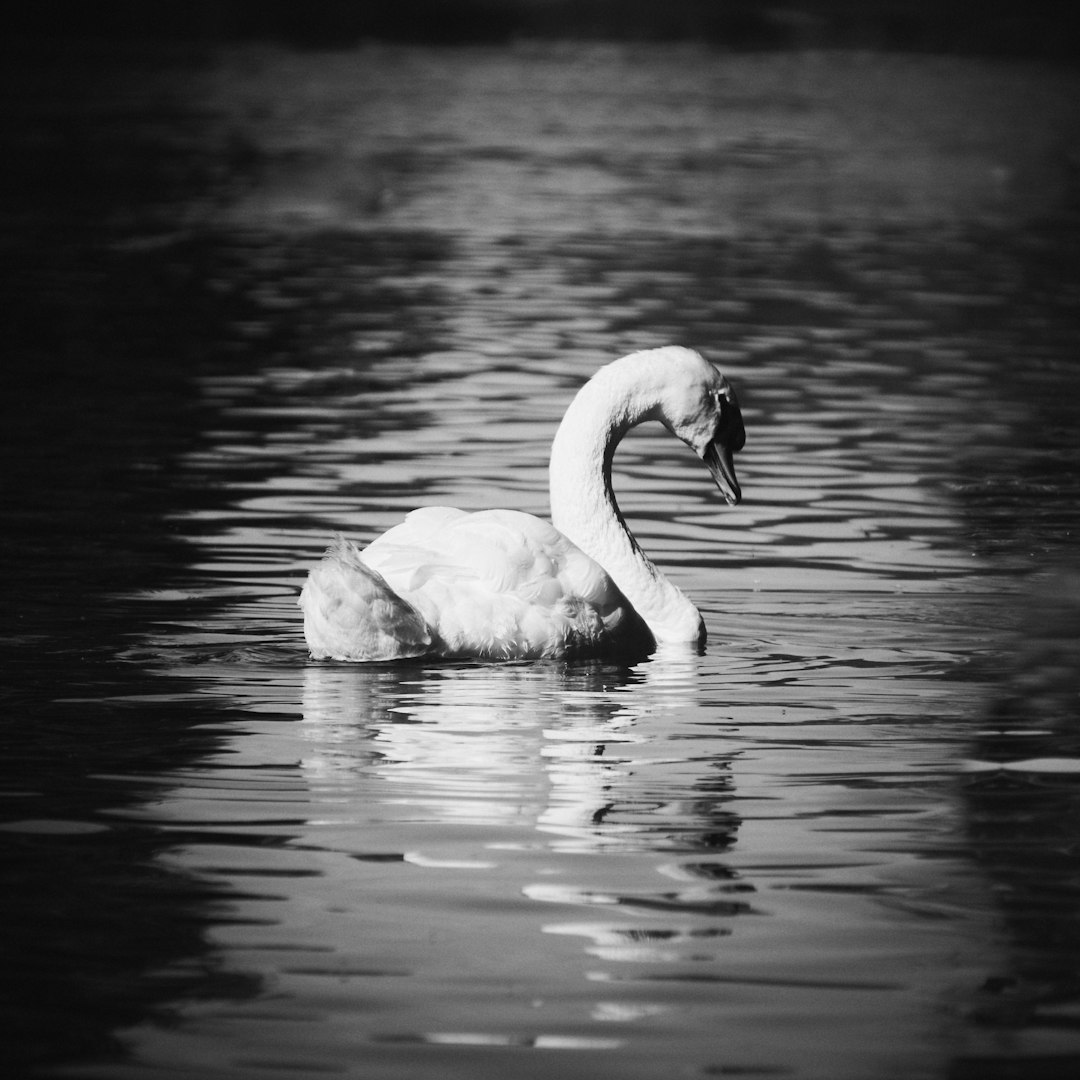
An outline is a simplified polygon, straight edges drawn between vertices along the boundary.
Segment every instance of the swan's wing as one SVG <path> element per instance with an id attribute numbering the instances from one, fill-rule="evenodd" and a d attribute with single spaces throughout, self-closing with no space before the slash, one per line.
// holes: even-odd
<path id="1" fill-rule="evenodd" d="M 546 521 L 517 511 L 496 510 L 468 513 L 441 508 L 423 508 L 373 542 L 362 554 L 364 561 L 384 577 L 394 591 L 413 605 L 441 640 L 441 652 L 496 657 L 535 657 L 596 650 L 624 639 L 631 628 L 640 635 L 640 621 L 604 570 Z"/>
<path id="2" fill-rule="evenodd" d="M 381 575 L 363 561 L 356 546 L 339 536 L 323 559 L 310 573 L 299 600 L 304 613 L 305 637 L 313 657 L 353 661 L 389 660 L 423 655 L 430 651 L 432 637 L 422 616 L 411 604 L 393 591 Z"/>

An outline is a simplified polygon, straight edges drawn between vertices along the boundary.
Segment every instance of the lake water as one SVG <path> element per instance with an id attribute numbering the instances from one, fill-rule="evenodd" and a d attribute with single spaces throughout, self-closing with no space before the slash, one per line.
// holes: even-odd
<path id="1" fill-rule="evenodd" d="M 5 131 L 21 203 L 2 215 L 11 389 L 4 397 L 4 576 L 8 600 L 0 800 L 2 996 L 5 1053 L 24 1074 L 83 1077 L 617 1078 L 775 1076 L 801 1079 L 1073 1077 L 1080 1062 L 1080 574 L 1077 570 L 1080 232 L 1075 215 L 1076 75 L 1016 65 L 857 56 L 726 57 L 702 51 L 523 46 L 496 50 L 363 49 L 340 54 L 224 53 L 204 62 L 87 57 L 55 67 L 27 61 Z M 602 663 L 338 665 L 307 660 L 296 597 L 306 571 L 337 529 L 366 542 L 418 504 L 546 510 L 546 453 L 565 404 L 595 367 L 625 352 L 670 342 L 699 347 L 737 385 L 747 425 L 742 505 L 726 508 L 698 462 L 662 430 L 633 432 L 616 458 L 616 493 L 640 542 L 701 607 L 710 631 L 705 655 L 660 655 L 631 667 Z"/>

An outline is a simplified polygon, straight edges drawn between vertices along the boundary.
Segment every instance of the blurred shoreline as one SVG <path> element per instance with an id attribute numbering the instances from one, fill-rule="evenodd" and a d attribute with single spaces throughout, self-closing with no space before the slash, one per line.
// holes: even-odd
<path id="1" fill-rule="evenodd" d="M 75 6 L 46 0 L 20 10 L 7 31 L 7 41 L 40 39 L 168 40 L 217 46 L 255 41 L 319 48 L 352 46 L 366 39 L 418 44 L 507 44 L 521 39 L 610 40 L 662 43 L 693 41 L 732 50 L 866 49 L 941 54 L 1048 58 L 1072 63 L 1080 58 L 1080 44 L 1066 30 L 1061 6 L 1036 0 L 1020 5 L 1013 0 L 984 0 L 975 11 L 966 0 L 649 0 L 364 0 L 311 0 L 301 5 L 284 0 L 160 0 L 152 5 L 119 2 Z"/>

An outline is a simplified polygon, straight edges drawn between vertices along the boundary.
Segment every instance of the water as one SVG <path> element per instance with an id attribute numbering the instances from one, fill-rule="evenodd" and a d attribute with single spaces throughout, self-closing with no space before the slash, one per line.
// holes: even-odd
<path id="1" fill-rule="evenodd" d="M 1080 1055 L 1077 674 L 1076 234 L 1060 152 L 1074 118 L 1071 74 L 973 63 L 524 47 L 511 51 L 368 50 L 341 55 L 225 54 L 203 68 L 168 63 L 96 83 L 86 101 L 56 100 L 48 79 L 8 117 L 26 211 L 5 221 L 15 389 L 5 397 L 5 585 L 3 1005 L 6 1053 L 26 1072 L 77 1077 L 527 1077 L 786 1076 L 803 1078 L 1073 1076 Z M 576 387 L 605 359 L 669 340 L 701 347 L 737 385 L 747 424 L 740 507 L 723 507 L 699 463 L 661 430 L 632 433 L 617 458 L 616 490 L 637 537 L 703 609 L 711 638 L 705 656 L 659 655 L 644 663 L 319 665 L 306 660 L 294 598 L 334 529 L 366 541 L 424 502 L 546 512 L 546 456 L 555 425 Z"/>

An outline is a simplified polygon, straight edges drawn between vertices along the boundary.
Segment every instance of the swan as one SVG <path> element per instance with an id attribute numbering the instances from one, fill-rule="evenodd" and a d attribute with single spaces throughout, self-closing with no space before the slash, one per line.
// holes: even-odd
<path id="1" fill-rule="evenodd" d="M 312 658 L 357 662 L 432 657 L 514 660 L 595 656 L 645 656 L 665 642 L 702 646 L 707 631 L 696 607 L 641 550 L 618 509 L 611 483 L 612 458 L 620 439 L 636 424 L 657 419 L 703 459 L 728 505 L 742 498 L 731 456 L 745 444 L 744 426 L 735 392 L 726 379 L 697 351 L 669 345 L 629 354 L 600 368 L 572 400 L 553 440 L 549 475 L 552 524 L 524 512 L 500 509 L 471 512 L 437 505 L 418 509 L 362 550 L 340 535 L 309 574 L 300 596 L 306 641 Z"/>

